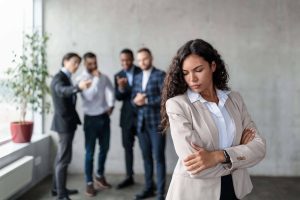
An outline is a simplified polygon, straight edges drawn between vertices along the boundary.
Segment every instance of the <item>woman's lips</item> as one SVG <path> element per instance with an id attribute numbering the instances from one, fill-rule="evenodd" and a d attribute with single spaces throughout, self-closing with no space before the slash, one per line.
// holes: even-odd
<path id="1" fill-rule="evenodd" d="M 199 85 L 194 85 L 190 86 L 192 89 L 197 89 L 201 86 Z"/>

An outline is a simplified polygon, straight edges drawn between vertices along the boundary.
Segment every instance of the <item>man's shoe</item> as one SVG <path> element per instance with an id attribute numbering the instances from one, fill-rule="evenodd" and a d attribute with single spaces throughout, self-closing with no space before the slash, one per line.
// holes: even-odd
<path id="1" fill-rule="evenodd" d="M 57 198 L 57 200 L 72 200 L 68 197 L 64 197 L 62 198 Z"/>
<path id="2" fill-rule="evenodd" d="M 86 193 L 85 191 L 86 196 L 91 197 L 95 196 L 96 194 L 96 190 L 94 188 L 93 184 L 87 184 L 86 189 Z"/>
<path id="3" fill-rule="evenodd" d="M 106 177 L 100 177 L 102 178 L 98 177 L 95 177 L 95 182 L 97 186 L 101 189 L 107 189 L 112 187 L 111 184 L 107 183 L 106 179 L 104 178 Z"/>
<path id="4" fill-rule="evenodd" d="M 135 196 L 135 200 L 145 199 L 151 197 L 155 196 L 154 190 L 152 189 L 148 190 L 144 190 L 140 193 Z"/>
<path id="5" fill-rule="evenodd" d="M 135 182 L 134 181 L 133 177 L 129 177 L 127 178 L 117 185 L 117 189 L 122 189 L 128 187 L 132 185 L 134 185 Z"/>
<path id="6" fill-rule="evenodd" d="M 78 194 L 79 193 L 77 189 L 67 189 L 67 194 L 70 195 Z M 52 188 L 51 192 L 52 196 L 57 196 L 57 190 L 53 190 Z"/>

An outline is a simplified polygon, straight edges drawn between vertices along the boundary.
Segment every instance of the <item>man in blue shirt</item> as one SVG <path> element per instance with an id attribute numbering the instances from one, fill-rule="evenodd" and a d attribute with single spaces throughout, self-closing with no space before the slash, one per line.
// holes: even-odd
<path id="1" fill-rule="evenodd" d="M 120 54 L 120 58 L 121 64 L 123 69 L 115 75 L 115 93 L 116 99 L 123 102 L 121 110 L 120 120 L 120 124 L 122 131 L 122 142 L 124 149 L 125 153 L 126 173 L 126 178 L 119 184 L 118 184 L 117 188 L 120 189 L 127 187 L 134 184 L 134 180 L 133 175 L 134 174 L 133 167 L 133 148 L 135 139 L 136 131 L 136 110 L 131 103 L 131 95 L 132 87 L 135 76 L 141 72 L 140 68 L 139 68 L 133 64 L 134 59 L 133 52 L 129 49 L 123 49 Z"/>

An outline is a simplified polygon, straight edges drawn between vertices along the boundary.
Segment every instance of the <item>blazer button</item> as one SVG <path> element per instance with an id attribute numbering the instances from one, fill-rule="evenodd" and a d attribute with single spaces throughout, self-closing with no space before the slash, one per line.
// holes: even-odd
<path id="1" fill-rule="evenodd" d="M 246 160 L 246 157 L 244 156 L 239 156 L 238 155 L 237 160 Z"/>

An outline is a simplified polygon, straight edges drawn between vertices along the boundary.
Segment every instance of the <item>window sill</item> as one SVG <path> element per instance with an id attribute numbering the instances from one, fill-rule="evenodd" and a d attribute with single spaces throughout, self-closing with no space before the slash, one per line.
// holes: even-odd
<path id="1" fill-rule="evenodd" d="M 0 147 L 5 144 L 11 141 L 11 138 L 9 137 L 5 138 L 2 138 L 0 141 Z"/>
<path id="2" fill-rule="evenodd" d="M 32 138 L 30 143 L 15 143 L 10 140 L 5 142 L 5 144 L 1 144 L 0 149 L 0 159 L 5 157 L 26 147 L 45 138 L 49 137 L 49 135 L 47 134 L 34 134 Z"/>

